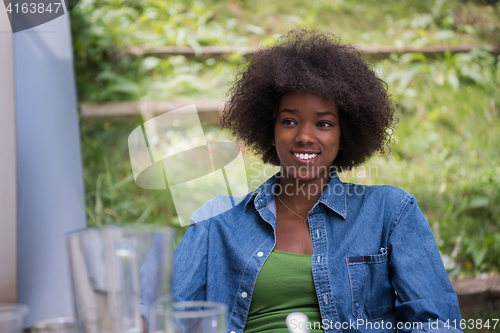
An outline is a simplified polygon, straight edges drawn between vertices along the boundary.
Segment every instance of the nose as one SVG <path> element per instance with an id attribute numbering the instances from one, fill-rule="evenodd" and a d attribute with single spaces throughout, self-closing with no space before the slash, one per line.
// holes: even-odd
<path id="1" fill-rule="evenodd" d="M 297 143 L 306 144 L 310 144 L 315 142 L 316 140 L 315 138 L 313 129 L 308 125 L 303 125 L 298 128 L 298 132 L 296 137 L 296 141 Z"/>

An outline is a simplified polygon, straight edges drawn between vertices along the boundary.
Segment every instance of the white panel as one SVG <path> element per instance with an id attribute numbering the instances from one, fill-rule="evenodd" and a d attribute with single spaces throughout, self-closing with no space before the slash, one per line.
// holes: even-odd
<path id="1" fill-rule="evenodd" d="M 17 254 L 17 300 L 31 307 L 25 324 L 29 325 L 37 321 L 56 317 L 73 316 L 73 306 L 65 239 L 67 233 L 84 228 L 86 224 L 81 153 L 71 39 L 68 14 L 43 24 L 14 34 L 14 60 L 15 70 L 17 170 L 18 195 L 17 226 L 18 239 Z"/>

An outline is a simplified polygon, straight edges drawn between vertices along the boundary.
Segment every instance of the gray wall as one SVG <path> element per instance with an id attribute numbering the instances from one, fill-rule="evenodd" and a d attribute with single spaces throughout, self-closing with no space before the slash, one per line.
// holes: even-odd
<path id="1" fill-rule="evenodd" d="M 0 3 L 0 99 L 1 103 L 0 110 L 0 254 L 0 303 L 16 303 L 16 162 L 15 127 L 14 71 L 13 36 L 5 8 Z"/>
<path id="2" fill-rule="evenodd" d="M 69 15 L 64 15 L 54 20 L 33 28 L 14 34 L 15 84 L 18 200 L 17 213 L 18 244 L 17 248 L 18 302 L 27 304 L 31 310 L 26 324 L 48 318 L 73 315 L 73 310 L 64 236 L 68 232 L 86 227 L 81 155 L 69 20 Z"/>

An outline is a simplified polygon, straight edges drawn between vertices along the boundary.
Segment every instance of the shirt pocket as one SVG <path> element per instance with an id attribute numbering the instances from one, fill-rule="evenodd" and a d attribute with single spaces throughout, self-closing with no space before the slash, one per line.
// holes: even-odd
<path id="1" fill-rule="evenodd" d="M 355 318 L 371 321 L 390 317 L 395 315 L 395 292 L 390 282 L 389 278 L 388 259 L 386 249 L 381 249 L 382 254 L 353 257 L 347 257 L 346 259 L 350 283 L 352 302 L 352 313 Z"/>

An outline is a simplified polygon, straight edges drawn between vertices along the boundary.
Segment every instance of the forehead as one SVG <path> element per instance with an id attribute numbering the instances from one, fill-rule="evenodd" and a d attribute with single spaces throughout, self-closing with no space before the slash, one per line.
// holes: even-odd
<path id="1" fill-rule="evenodd" d="M 290 113 L 295 114 L 308 113 L 315 114 L 319 116 L 325 116 L 332 115 L 338 117 L 338 111 L 334 103 L 315 94 L 296 92 L 291 92 L 282 96 L 278 110 L 278 115 L 282 113 Z"/>

